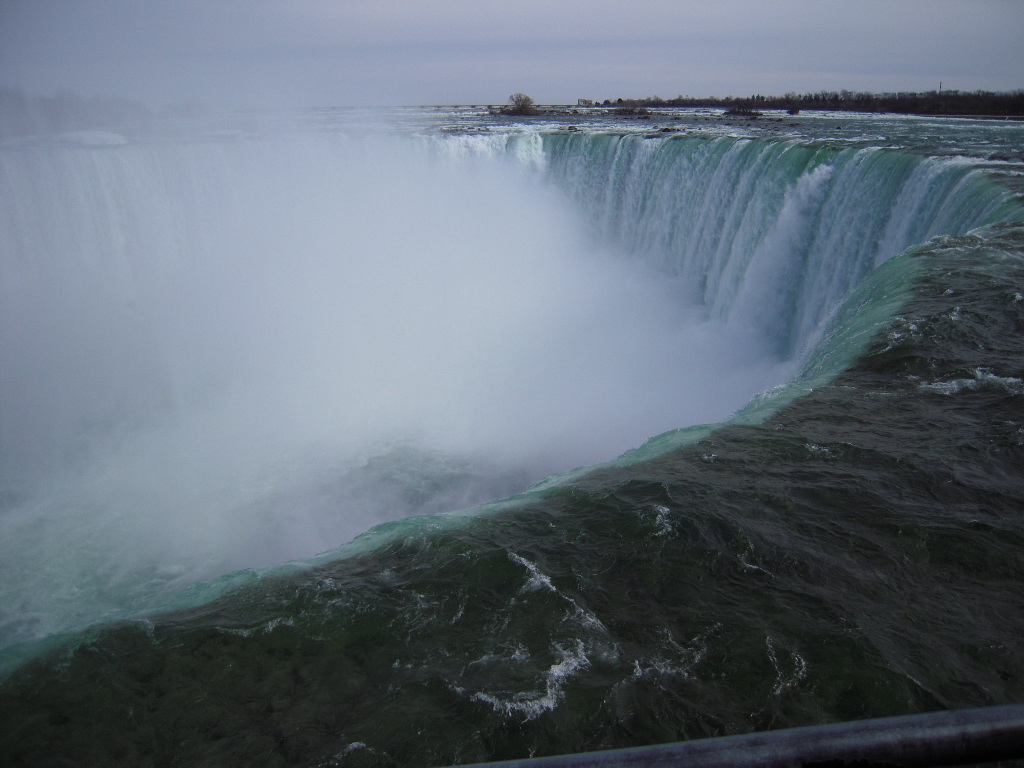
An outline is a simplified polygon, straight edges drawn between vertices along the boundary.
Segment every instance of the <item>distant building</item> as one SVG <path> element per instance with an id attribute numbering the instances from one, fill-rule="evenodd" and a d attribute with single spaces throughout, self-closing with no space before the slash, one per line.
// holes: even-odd
<path id="1" fill-rule="evenodd" d="M 593 106 L 594 103 L 592 99 L 578 98 L 578 106 Z"/>

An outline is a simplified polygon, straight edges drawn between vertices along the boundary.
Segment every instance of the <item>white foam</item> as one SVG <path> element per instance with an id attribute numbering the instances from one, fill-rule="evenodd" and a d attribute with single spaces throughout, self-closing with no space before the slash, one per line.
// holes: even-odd
<path id="1" fill-rule="evenodd" d="M 944 381 L 922 383 L 918 385 L 920 390 L 948 396 L 987 389 L 998 389 L 1012 395 L 1024 394 L 1024 380 L 1014 377 L 1004 377 L 993 374 L 989 369 L 979 368 L 974 370 L 972 378 L 961 378 Z"/>
<path id="2" fill-rule="evenodd" d="M 541 571 L 537 565 L 510 551 L 508 554 L 509 559 L 523 566 L 528 571 L 528 578 L 525 584 L 519 590 L 520 594 L 545 589 L 549 591 L 557 593 L 556 589 L 553 585 L 549 577 Z"/>
<path id="3" fill-rule="evenodd" d="M 590 667 L 590 662 L 585 653 L 582 641 L 577 641 L 575 648 L 568 650 L 559 645 L 554 646 L 561 659 L 550 666 L 545 675 L 545 686 L 543 691 L 527 691 L 501 695 L 483 692 L 477 692 L 471 695 L 470 700 L 488 704 L 497 712 L 510 717 L 514 715 L 521 717 L 524 723 L 536 719 L 546 712 L 554 710 L 564 697 L 564 686 L 580 672 Z"/>

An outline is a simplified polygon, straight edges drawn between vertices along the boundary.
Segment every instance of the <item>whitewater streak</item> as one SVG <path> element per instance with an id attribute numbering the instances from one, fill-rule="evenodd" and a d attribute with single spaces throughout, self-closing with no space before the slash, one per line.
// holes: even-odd
<path id="1" fill-rule="evenodd" d="M 765 141 L 732 137 L 655 140 L 646 137 L 567 133 L 544 137 L 551 175 L 589 215 L 602 237 L 610 238 L 666 275 L 679 276 L 686 300 L 703 307 L 711 318 L 748 325 L 784 356 L 796 354 L 821 332 L 823 323 L 874 267 L 909 247 L 939 234 L 956 234 L 1003 217 L 1010 195 L 990 182 L 970 161 L 926 156 L 871 147 L 842 149 L 793 141 Z"/>
<path id="2" fill-rule="evenodd" d="M 547 474 L 611 458 L 661 431 L 725 418 L 759 391 L 788 380 L 844 299 L 875 265 L 935 233 L 954 234 L 1000 219 L 1010 197 L 965 163 L 877 149 L 836 149 L 786 141 L 533 133 L 507 137 L 451 136 L 420 142 L 311 135 L 200 137 L 127 141 L 92 134 L 0 148 L 0 213 L 0 484 L 0 646 L 159 606 L 184 587 L 234 569 L 272 564 L 330 549 L 384 519 L 469 506 L 519 490 Z"/>

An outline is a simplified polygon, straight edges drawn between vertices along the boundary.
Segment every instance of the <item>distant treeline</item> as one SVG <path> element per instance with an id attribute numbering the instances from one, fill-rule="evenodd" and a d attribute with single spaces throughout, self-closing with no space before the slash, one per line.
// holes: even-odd
<path id="1" fill-rule="evenodd" d="M 886 112 L 925 115 L 966 115 L 1024 117 L 1024 89 L 1008 92 L 981 91 L 965 92 L 955 90 L 922 92 L 872 93 L 847 91 L 822 91 L 804 94 L 788 93 L 782 96 L 755 95 L 748 97 L 698 97 L 681 96 L 671 99 L 663 99 L 657 96 L 640 99 L 605 101 L 604 105 L 616 107 L 628 106 L 652 108 L 663 107 L 715 107 L 740 112 L 773 109 L 795 112 L 799 109 L 870 112 Z"/>

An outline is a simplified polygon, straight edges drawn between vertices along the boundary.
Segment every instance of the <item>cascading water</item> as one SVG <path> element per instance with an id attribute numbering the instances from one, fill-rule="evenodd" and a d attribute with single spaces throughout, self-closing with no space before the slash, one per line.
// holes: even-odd
<path id="1" fill-rule="evenodd" d="M 886 117 L 823 117 L 850 139 L 778 136 L 780 121 L 765 121 L 764 139 L 721 137 L 699 116 L 690 135 L 615 135 L 612 117 L 589 131 L 537 132 L 496 116 L 458 114 L 457 131 L 409 137 L 342 138 L 336 130 L 127 139 L 100 133 L 0 145 L 0 737 L 4 765 L 121 764 L 443 765 L 589 750 L 1022 700 L 1021 521 L 1024 211 L 1001 181 L 1019 185 L 1020 160 L 989 159 L 992 147 L 1020 146 L 1018 126 L 950 122 L 974 159 L 929 157 L 912 121 L 881 150 L 876 136 L 901 126 Z M 542 475 L 594 461 L 508 498 L 455 514 L 436 514 L 515 492 Z M 383 519 L 392 521 L 314 558 Z"/>
<path id="2" fill-rule="evenodd" d="M 687 299 L 704 307 L 711 317 L 748 326 L 785 358 L 801 352 L 822 329 L 824 321 L 877 264 L 937 234 L 957 234 L 993 220 L 1008 196 L 965 162 L 874 148 L 840 149 L 794 142 L 723 138 L 686 138 L 654 140 L 640 136 L 565 134 L 545 136 L 545 151 L 550 160 L 550 174 L 588 214 L 595 229 L 662 273 L 680 277 Z"/>
<path id="3" fill-rule="evenodd" d="M 607 459 L 674 427 L 722 420 L 761 390 L 787 380 L 830 314 L 875 264 L 934 232 L 955 233 L 992 217 L 1003 196 L 962 165 L 892 152 L 817 148 L 790 142 L 555 134 L 511 137 L 449 137 L 424 144 L 303 135 L 120 140 L 89 134 L 7 147 L 0 154 L 0 184 L 18 193 L 4 196 L 0 226 L 2 264 L 0 476 L 4 493 L 0 642 L 8 644 L 158 604 L 189 584 L 240 568 L 268 565 L 326 550 L 387 519 L 469 506 L 521 490 L 544 475 Z"/>
<path id="4" fill-rule="evenodd" d="M 378 523 L 406 515 L 466 507 L 515 492 L 548 474 L 612 457 L 675 424 L 719 420 L 787 373 L 741 338 L 723 345 L 721 330 L 692 323 L 668 286 L 589 244 L 572 211 L 549 186 L 494 157 L 478 163 L 445 161 L 414 142 L 300 135 L 259 138 L 206 137 L 97 144 L 96 135 L 4 148 L 2 186 L 19 191 L 3 204 L 2 375 L 3 584 L 0 593 L 4 645 L 159 603 L 186 586 L 235 569 L 279 563 L 336 546 Z M 715 398 L 702 394 L 708 380 L 717 382 Z"/>

